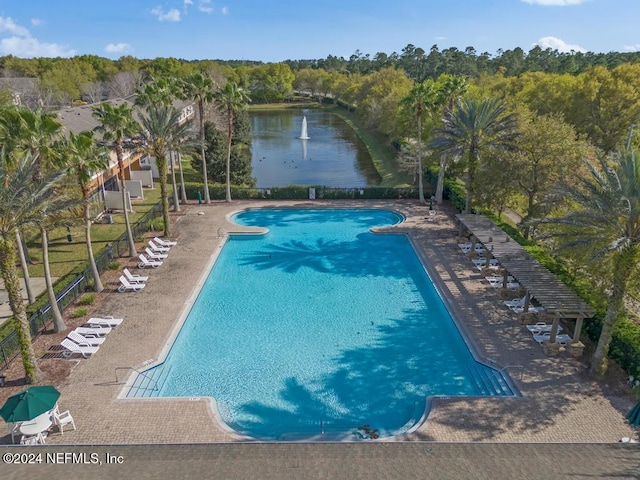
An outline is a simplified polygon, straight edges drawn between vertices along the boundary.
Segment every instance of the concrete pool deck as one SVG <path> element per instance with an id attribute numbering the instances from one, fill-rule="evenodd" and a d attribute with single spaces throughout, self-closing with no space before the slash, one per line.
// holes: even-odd
<path id="1" fill-rule="evenodd" d="M 245 233 L 255 229 L 229 224 L 227 214 L 247 208 L 271 207 L 334 208 L 356 207 L 393 209 L 405 215 L 404 224 L 386 230 L 400 231 L 408 235 L 431 273 L 435 273 L 445 299 L 456 315 L 461 330 L 481 358 L 492 358 L 499 368 L 507 367 L 523 396 L 519 398 L 459 398 L 435 399 L 429 417 L 414 432 L 388 441 L 400 441 L 534 443 L 559 442 L 614 443 L 623 437 L 634 437 L 633 430 L 624 422 L 624 414 L 632 406 L 631 399 L 607 395 L 600 386 L 586 375 L 586 359 L 574 360 L 567 353 L 549 359 L 527 331 L 503 305 L 494 289 L 490 287 L 456 245 L 457 228 L 452 218 L 440 211 L 432 222 L 427 220 L 427 209 L 413 201 L 236 201 L 229 204 L 191 205 L 175 216 L 174 239 L 179 241 L 161 267 L 138 272 L 151 277 L 142 293 L 115 293 L 116 284 L 105 285 L 112 290 L 100 308 L 99 314 L 125 318 L 124 322 L 112 332 L 98 352 L 88 359 L 56 360 L 73 364 L 72 372 L 59 388 L 61 392 L 60 407 L 72 411 L 78 430 L 48 436 L 47 445 L 175 444 L 252 441 L 234 434 L 219 423 L 208 399 L 200 398 L 170 399 L 120 399 L 124 381 L 134 368 L 140 369 L 158 357 L 175 332 L 175 328 L 192 299 L 192 293 L 202 281 L 206 266 L 225 241 L 225 233 Z M 6 425 L 2 422 L 0 436 L 10 440 Z M 122 258 L 130 269 L 138 262 Z"/>

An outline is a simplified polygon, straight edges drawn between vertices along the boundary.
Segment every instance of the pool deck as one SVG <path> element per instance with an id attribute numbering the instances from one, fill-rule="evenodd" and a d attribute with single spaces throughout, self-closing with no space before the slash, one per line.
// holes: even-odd
<path id="1" fill-rule="evenodd" d="M 193 291 L 201 285 L 209 266 L 225 242 L 225 233 L 247 233 L 256 229 L 229 224 L 226 215 L 247 208 L 269 207 L 332 208 L 357 207 L 394 209 L 407 217 L 401 225 L 382 230 L 406 233 L 438 284 L 447 303 L 457 318 L 460 330 L 481 359 L 493 359 L 498 367 L 515 366 L 508 369 L 522 398 L 459 398 L 435 399 L 429 416 L 414 432 L 388 441 L 535 443 L 614 443 L 623 437 L 634 437 L 633 430 L 624 422 L 624 414 L 632 405 L 630 398 L 609 396 L 586 373 L 586 359 L 574 360 L 565 352 L 554 358 L 547 357 L 531 335 L 502 304 L 495 290 L 489 286 L 456 245 L 457 228 L 452 217 L 442 211 L 427 221 L 427 208 L 412 201 L 238 201 L 208 205 L 191 205 L 175 216 L 174 239 L 179 241 L 161 267 L 138 272 L 151 276 L 143 292 L 118 294 L 114 283 L 105 286 L 113 291 L 101 306 L 100 314 L 126 318 L 110 335 L 100 350 L 89 359 L 59 360 L 73 363 L 73 370 L 60 389 L 62 409 L 71 411 L 79 429 L 49 436 L 47 445 L 179 444 L 250 441 L 227 429 L 218 421 L 210 400 L 203 398 L 173 399 L 120 399 L 124 383 L 131 371 L 115 369 L 123 367 L 141 368 L 159 357 L 176 333 L 177 327 L 194 299 Z M 9 438 L 6 425 L 0 421 L 0 437 Z M 131 259 L 128 268 L 136 266 Z"/>

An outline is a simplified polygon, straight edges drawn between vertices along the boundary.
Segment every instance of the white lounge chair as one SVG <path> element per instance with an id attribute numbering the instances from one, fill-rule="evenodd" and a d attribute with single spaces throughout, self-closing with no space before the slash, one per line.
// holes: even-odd
<path id="1" fill-rule="evenodd" d="M 524 305 L 523 306 L 511 307 L 511 309 L 514 313 L 519 314 L 523 313 L 530 313 L 535 314 L 540 313 L 545 311 L 544 307 L 540 306 L 534 306 L 530 304 L 527 311 L 525 312 Z"/>
<path id="2" fill-rule="evenodd" d="M 68 333 L 67 337 L 79 345 L 83 346 L 98 346 L 102 344 L 107 339 L 103 337 L 86 337 L 82 335 L 74 330 Z"/>
<path id="3" fill-rule="evenodd" d="M 147 259 L 143 254 L 139 254 L 139 259 L 142 261 L 138 264 L 138 268 L 141 269 L 148 267 L 156 268 L 162 265 L 163 261 L 154 261 Z"/>
<path id="4" fill-rule="evenodd" d="M 118 287 L 118 291 L 121 292 L 129 291 L 133 291 L 137 292 L 143 289 L 147 285 L 143 283 L 132 283 L 123 275 L 119 277 L 120 282 L 120 286 Z"/>
<path id="5" fill-rule="evenodd" d="M 81 354 L 84 358 L 88 358 L 90 356 L 94 353 L 98 351 L 99 347 L 97 346 L 82 346 L 77 344 L 68 338 L 66 338 L 60 343 L 66 350 L 63 352 L 63 356 L 68 357 L 74 354 Z"/>
<path id="6" fill-rule="evenodd" d="M 556 343 L 564 346 L 571 342 L 572 338 L 567 334 L 556 334 Z M 541 344 L 545 341 L 550 341 L 550 332 L 544 332 L 538 335 L 533 335 L 534 340 L 540 344 Z"/>
<path id="7" fill-rule="evenodd" d="M 102 327 L 97 326 L 93 327 L 77 327 L 74 331 L 88 338 L 97 338 L 102 337 L 110 333 L 112 329 L 109 327 Z"/>
<path id="8" fill-rule="evenodd" d="M 524 307 L 526 296 L 523 297 L 519 299 L 507 300 L 503 302 L 506 306 L 510 308 L 519 307 Z"/>
<path id="9" fill-rule="evenodd" d="M 165 240 L 158 237 L 154 237 L 154 241 L 161 246 L 168 247 L 174 246 L 178 244 L 176 243 L 178 242 Z"/>
<path id="10" fill-rule="evenodd" d="M 143 283 L 147 281 L 149 277 L 147 276 L 141 276 L 136 274 L 132 274 L 126 267 L 123 271 L 123 272 L 126 278 L 132 283 Z"/>
<path id="11" fill-rule="evenodd" d="M 548 324 L 544 322 L 538 322 L 535 324 L 529 324 L 525 327 L 534 335 L 541 335 L 547 332 L 551 332 L 552 328 L 552 324 Z M 558 327 L 557 333 L 563 332 L 563 327 L 559 324 Z"/>
<path id="12" fill-rule="evenodd" d="M 112 316 L 107 316 L 103 317 L 92 317 L 86 322 L 91 325 L 96 325 L 104 327 L 114 327 L 120 325 L 124 319 L 120 318 L 115 318 Z"/>
<path id="13" fill-rule="evenodd" d="M 145 247 L 145 252 L 148 258 L 155 261 L 163 260 L 167 258 L 168 256 L 167 254 L 155 253 L 148 247 Z"/>
<path id="14" fill-rule="evenodd" d="M 171 247 L 168 247 L 162 246 L 153 242 L 154 241 L 149 239 L 148 244 L 152 251 L 160 253 L 165 253 L 169 251 Z"/>

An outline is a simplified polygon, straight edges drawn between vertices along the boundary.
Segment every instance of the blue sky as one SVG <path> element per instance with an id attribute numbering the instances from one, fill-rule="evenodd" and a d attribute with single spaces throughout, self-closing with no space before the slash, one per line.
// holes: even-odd
<path id="1" fill-rule="evenodd" d="M 290 59 L 316 59 L 331 55 L 348 57 L 357 50 L 365 54 L 400 52 L 409 43 L 428 51 L 436 43 L 440 49 L 455 47 L 461 50 L 472 45 L 478 53 L 520 47 L 527 51 L 536 44 L 562 51 L 623 52 L 640 50 L 640 0 L 294 0 L 0 0 L 0 55 L 12 55 L 25 58 L 93 54 L 115 59 L 123 55 L 132 55 L 139 58 L 172 57 L 187 59 L 239 59 L 272 62 Z"/>

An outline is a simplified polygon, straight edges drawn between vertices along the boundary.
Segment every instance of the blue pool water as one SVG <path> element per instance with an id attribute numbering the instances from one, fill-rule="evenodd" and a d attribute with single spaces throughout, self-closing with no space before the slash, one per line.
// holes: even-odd
<path id="1" fill-rule="evenodd" d="M 230 236 L 164 362 L 138 376 L 128 393 L 128 397 L 215 397 L 223 420 L 240 433 L 264 439 L 283 439 L 356 434 L 365 423 L 384 437 L 407 430 L 419 420 L 425 408 L 425 398 L 432 395 L 514 395 L 508 384 L 498 372 L 475 361 L 407 238 L 402 235 L 382 235 L 370 233 L 371 227 L 397 224 L 403 217 L 391 211 L 368 209 L 353 210 L 259 209 L 238 213 L 233 220 L 239 224 L 269 228 L 268 235 Z"/>

